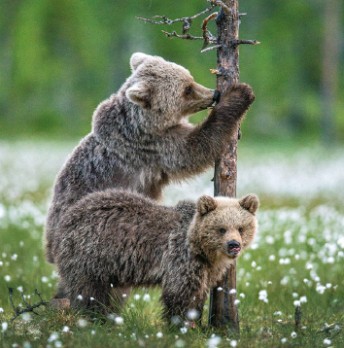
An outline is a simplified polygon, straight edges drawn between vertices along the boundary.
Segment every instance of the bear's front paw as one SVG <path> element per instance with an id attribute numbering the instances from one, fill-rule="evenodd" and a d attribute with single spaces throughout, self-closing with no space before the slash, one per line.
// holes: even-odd
<path id="1" fill-rule="evenodd" d="M 254 93 L 252 89 L 248 84 L 243 83 L 239 83 L 230 87 L 226 90 L 223 93 L 221 97 L 220 103 L 222 102 L 226 104 L 235 102 L 236 103 L 240 103 L 246 106 L 247 107 L 252 104 L 255 99 L 255 97 Z"/>

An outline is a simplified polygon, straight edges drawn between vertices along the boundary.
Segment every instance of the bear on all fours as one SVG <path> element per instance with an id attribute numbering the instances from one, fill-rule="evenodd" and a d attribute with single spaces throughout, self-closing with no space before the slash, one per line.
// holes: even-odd
<path id="1" fill-rule="evenodd" d="M 115 287 L 161 286 L 165 317 L 169 322 L 177 317 L 187 321 L 189 311 L 196 311 L 200 320 L 209 289 L 217 284 L 233 261 L 253 240 L 257 227 L 256 213 L 259 205 L 258 197 L 252 194 L 239 199 L 224 197 L 201 196 L 196 203 L 189 201 L 181 201 L 174 207 L 163 206 L 141 195 L 119 190 L 107 190 L 87 195 L 68 210 L 61 227 L 62 233 L 58 237 L 55 257 L 61 281 L 73 308 L 84 308 L 104 313 L 111 310 L 111 285 Z"/>

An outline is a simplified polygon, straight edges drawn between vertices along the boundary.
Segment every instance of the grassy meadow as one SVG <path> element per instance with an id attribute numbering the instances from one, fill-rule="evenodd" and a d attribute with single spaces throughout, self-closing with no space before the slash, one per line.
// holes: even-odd
<path id="1" fill-rule="evenodd" d="M 343 196 L 344 174 L 344 149 L 336 148 L 326 150 L 316 146 L 309 147 L 272 145 L 268 146 L 240 143 L 238 166 L 238 196 L 253 192 L 260 196 L 259 231 L 251 248 L 244 253 L 238 261 L 237 274 L 237 303 L 239 311 L 241 332 L 240 337 L 223 330 L 183 327 L 177 330 L 170 330 L 160 318 L 159 289 L 141 289 L 134 291 L 122 313 L 110 315 L 105 322 L 92 322 L 80 313 L 70 310 L 55 310 L 45 306 L 35 309 L 35 313 L 25 313 L 11 321 L 13 315 L 8 288 L 13 288 L 13 301 L 16 306 L 25 306 L 25 302 L 32 304 L 41 301 L 35 293 L 36 288 L 44 300 L 49 300 L 54 293 L 57 277 L 54 267 L 45 261 L 42 246 L 43 226 L 54 177 L 74 144 L 43 142 L 0 142 L 0 347 L 7 347 L 180 347 L 344 347 L 344 200 Z M 211 172 L 188 182 L 170 187 L 165 192 L 165 204 L 173 204 L 180 199 L 197 197 L 204 193 L 212 194 Z M 295 307 L 301 307 L 301 325 L 295 328 Z M 202 323 L 206 324 L 207 307 Z"/>

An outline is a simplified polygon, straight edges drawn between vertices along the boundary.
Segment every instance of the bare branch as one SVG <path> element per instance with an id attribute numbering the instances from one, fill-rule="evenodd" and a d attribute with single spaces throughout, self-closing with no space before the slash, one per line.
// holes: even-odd
<path id="1" fill-rule="evenodd" d="M 237 46 L 242 44 L 253 45 L 257 45 L 261 43 L 262 42 L 260 42 L 256 40 L 244 40 L 238 39 L 240 40 L 232 40 L 231 42 L 233 46 Z"/>
<path id="2" fill-rule="evenodd" d="M 222 8 L 224 13 L 227 15 L 229 15 L 231 13 L 231 9 L 226 5 L 222 2 L 224 1 L 216 0 L 206 0 L 209 2 L 214 6 L 218 6 Z"/>
<path id="3" fill-rule="evenodd" d="M 215 5 L 211 5 L 211 6 L 194 15 L 186 17 L 184 17 L 173 19 L 169 19 L 168 17 L 164 16 L 157 15 L 152 18 L 159 18 L 162 20 L 156 20 L 148 18 L 137 16 L 136 18 L 143 21 L 148 23 L 160 25 L 164 24 L 169 25 L 179 22 L 181 22 L 185 23 L 185 21 L 189 22 L 190 23 L 195 19 L 200 16 L 213 10 L 213 9 Z"/>
<path id="4" fill-rule="evenodd" d="M 210 43 L 216 43 L 217 41 L 216 37 L 214 37 L 208 29 L 207 26 L 209 21 L 215 19 L 219 13 L 215 12 L 211 14 L 204 19 L 202 25 L 202 29 L 204 42 L 203 49 L 205 49 L 209 44 Z"/>
<path id="5" fill-rule="evenodd" d="M 27 302 L 22 293 L 22 299 L 26 307 L 22 308 L 18 306 L 17 307 L 14 305 L 13 298 L 13 288 L 9 288 L 8 290 L 9 290 L 10 303 L 12 307 L 14 312 L 14 316 L 10 320 L 13 321 L 22 314 L 25 313 L 31 312 L 37 315 L 37 313 L 33 310 L 35 309 L 43 305 L 45 305 L 44 306 L 48 304 L 48 302 L 44 301 L 41 296 L 41 295 L 36 288 L 35 291 L 35 295 L 39 297 L 40 301 L 40 302 L 31 305 Z"/>
<path id="6" fill-rule="evenodd" d="M 190 34 L 183 34 L 181 35 L 176 33 L 176 31 L 170 32 L 169 32 L 162 30 L 163 34 L 167 36 L 168 37 L 172 38 L 174 37 L 182 39 L 191 40 L 203 40 L 203 37 L 197 37 Z"/>
<path id="7" fill-rule="evenodd" d="M 210 51 L 214 49 L 217 49 L 223 46 L 219 44 L 216 44 L 218 45 L 210 46 L 201 50 L 201 53 L 204 53 Z M 213 74 L 217 74 L 213 72 L 214 69 L 211 69 L 211 73 Z"/>

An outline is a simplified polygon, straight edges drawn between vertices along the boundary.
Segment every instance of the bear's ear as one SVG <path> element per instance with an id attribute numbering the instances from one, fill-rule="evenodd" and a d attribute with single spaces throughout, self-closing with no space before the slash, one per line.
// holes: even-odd
<path id="1" fill-rule="evenodd" d="M 139 52 L 133 53 L 130 59 L 130 66 L 132 71 L 135 71 L 139 65 L 141 65 L 143 62 L 152 57 L 153 56 L 147 55 L 146 54 Z"/>
<path id="2" fill-rule="evenodd" d="M 201 216 L 202 216 L 216 209 L 217 205 L 217 203 L 214 198 L 205 195 L 200 197 L 197 203 L 197 210 Z"/>
<path id="3" fill-rule="evenodd" d="M 150 91 L 146 84 L 143 82 L 138 82 L 126 90 L 126 97 L 132 102 L 146 109 L 150 109 L 151 105 L 150 100 Z"/>
<path id="4" fill-rule="evenodd" d="M 249 195 L 242 197 L 239 201 L 240 206 L 245 209 L 249 211 L 250 213 L 255 214 L 259 206 L 259 201 L 258 197 L 254 194 L 249 194 Z"/>

